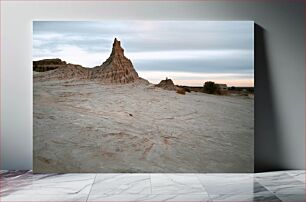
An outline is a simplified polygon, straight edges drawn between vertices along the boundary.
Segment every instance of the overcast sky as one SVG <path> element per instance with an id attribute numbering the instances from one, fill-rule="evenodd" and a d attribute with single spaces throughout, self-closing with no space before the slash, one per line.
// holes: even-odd
<path id="1" fill-rule="evenodd" d="M 98 22 L 92 21 L 88 22 L 82 21 L 33 21 L 33 59 L 37 60 L 49 58 L 59 58 L 69 63 L 79 64 L 85 67 L 93 67 L 101 64 L 107 59 L 111 52 L 112 44 L 115 37 L 120 40 L 126 56 L 131 59 L 138 74 L 153 83 L 157 83 L 166 77 L 173 79 L 175 84 L 202 86 L 204 82 L 210 80 L 219 83 L 225 83 L 229 86 L 254 86 L 254 35 L 253 22 L 245 21 L 110 21 Z"/>

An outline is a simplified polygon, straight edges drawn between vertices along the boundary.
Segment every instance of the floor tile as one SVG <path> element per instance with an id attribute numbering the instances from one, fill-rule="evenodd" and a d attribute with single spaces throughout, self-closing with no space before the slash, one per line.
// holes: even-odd
<path id="1" fill-rule="evenodd" d="M 33 194 L 29 195 L 20 195 L 18 195 L 14 194 L 2 197 L 1 198 L 1 202 L 19 202 L 17 201 L 24 202 L 58 202 L 86 202 L 88 195 L 67 195 L 69 194 L 63 195 L 37 195 Z"/>
<path id="2" fill-rule="evenodd" d="M 266 188 L 258 182 L 254 180 L 253 185 L 253 194 L 272 194 L 272 192 L 271 192 Z"/>
<path id="3" fill-rule="evenodd" d="M 9 170 L 11 171 L 7 170 L 1 170 L 0 172 L 0 176 L 3 177 L 10 177 L 19 176 L 23 175 L 27 173 L 31 173 L 32 175 L 32 172 L 28 170 Z"/>
<path id="4" fill-rule="evenodd" d="M 253 195 L 233 195 L 227 194 L 211 195 L 211 194 L 209 195 L 211 199 L 215 202 L 216 201 L 220 202 L 223 201 L 225 202 L 228 201 L 230 202 L 233 201 L 237 202 L 242 201 L 240 202 L 245 201 L 243 202 L 249 201 L 251 202 L 253 199 Z"/>
<path id="5" fill-rule="evenodd" d="M 287 172 L 288 171 L 274 171 L 272 172 L 264 172 L 254 173 L 254 177 L 257 178 L 266 177 L 279 176 Z"/>
<path id="6" fill-rule="evenodd" d="M 30 185 L 34 179 L 35 177 L 36 179 L 37 175 L 33 175 L 33 173 L 29 171 L 7 171 L 9 172 L 2 173 L 0 176 L 1 176 L 0 181 L 1 188 L 0 191 L 0 196 L 5 196 L 9 194 L 19 190 Z"/>
<path id="7" fill-rule="evenodd" d="M 279 198 L 272 194 L 264 195 L 259 195 L 253 194 L 255 195 L 210 195 L 210 196 L 214 202 L 252 202 L 261 202 L 259 201 L 266 202 L 281 202 L 281 200 Z"/>
<path id="8" fill-rule="evenodd" d="M 302 182 L 296 179 L 284 172 L 278 172 L 280 173 L 269 174 L 271 175 L 266 175 L 256 176 L 255 180 L 259 182 L 259 183 L 267 188 L 267 189 L 275 194 L 295 194 L 299 195 L 300 194 L 304 194 L 306 190 L 305 189 L 305 184 Z"/>
<path id="9" fill-rule="evenodd" d="M 306 171 L 301 170 L 303 171 L 299 170 L 295 170 L 293 171 L 287 171 L 286 173 L 291 176 L 295 179 L 300 181 L 304 183 L 305 183 L 305 177 L 306 179 L 305 172 Z"/>
<path id="10" fill-rule="evenodd" d="M 5 185 L 3 189 L 1 189 L 1 196 L 5 196 L 10 194 L 19 195 L 28 195 L 32 194 L 39 195 L 49 195 L 56 194 L 54 195 L 75 194 L 88 194 L 94 181 L 95 175 L 97 174 L 34 174 L 36 175 L 30 174 L 26 174 L 17 178 L 14 177 L 10 180 L 6 179 L 2 181 Z"/>
<path id="11" fill-rule="evenodd" d="M 229 194 L 238 195 L 252 195 L 254 187 L 253 184 L 254 183 L 252 175 L 248 174 L 197 174 L 197 176 L 209 195 Z"/>
<path id="12" fill-rule="evenodd" d="M 258 202 L 282 202 L 278 197 L 273 194 L 254 194 L 253 197 L 253 201 Z"/>
<path id="13" fill-rule="evenodd" d="M 117 202 L 124 201 L 149 201 L 153 202 L 166 201 L 190 201 L 194 202 L 201 201 L 251 201 L 300 202 L 305 201 L 305 185 L 304 181 L 305 171 L 288 171 L 254 174 L 34 174 L 30 171 L 4 171 L 0 173 L 1 187 L 0 191 L 1 201 L 36 201 L 59 201 L 57 202 L 70 201 L 85 202 L 88 197 L 88 201 L 102 202 L 109 201 Z"/>
<path id="14" fill-rule="evenodd" d="M 284 202 L 305 202 L 305 193 L 303 194 L 277 194 L 276 196 Z"/>
<path id="15" fill-rule="evenodd" d="M 146 197 L 148 198 L 143 200 L 142 199 L 139 201 L 157 202 L 169 201 L 176 202 L 212 202 L 212 201 L 207 194 L 185 194 L 181 195 L 158 195 Z"/>
<path id="16" fill-rule="evenodd" d="M 207 193 L 204 188 L 200 183 L 195 174 L 151 174 L 152 192 L 152 194 L 165 194 L 169 195 L 190 194 L 198 194 L 207 195 Z"/>
<path id="17" fill-rule="evenodd" d="M 107 195 L 116 194 L 122 195 L 127 194 L 151 194 L 150 174 L 97 174 L 95 181 L 93 185 L 90 193 L 93 195 L 100 195 L 109 194 Z"/>
<path id="18" fill-rule="evenodd" d="M 163 202 L 167 201 L 178 202 L 189 202 L 187 201 L 194 202 L 211 202 L 212 200 L 206 195 L 197 194 L 193 195 L 165 195 L 152 195 L 154 194 L 148 195 L 140 195 L 132 194 L 130 195 L 100 195 L 98 196 L 94 195 L 90 195 L 88 199 L 88 202 L 113 202 L 125 202 L 130 201 L 141 202 L 145 201 L 150 202 Z"/>

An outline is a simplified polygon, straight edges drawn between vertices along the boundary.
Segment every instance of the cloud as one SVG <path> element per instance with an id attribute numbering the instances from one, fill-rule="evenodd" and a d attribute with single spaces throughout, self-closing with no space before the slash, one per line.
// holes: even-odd
<path id="1" fill-rule="evenodd" d="M 60 21 L 56 22 L 42 21 L 34 21 L 34 34 L 41 34 L 60 33 L 65 36 L 85 36 L 89 40 L 93 38 L 101 38 L 108 39 L 110 43 L 114 37 L 117 37 L 123 41 L 124 46 L 128 47 L 129 51 L 137 52 L 138 51 L 145 51 L 189 49 L 253 49 L 253 23 L 249 22 L 229 21 L 225 22 L 221 21 L 138 21 L 112 21 L 96 22 Z M 67 43 L 70 39 L 66 37 Z"/>
<path id="2" fill-rule="evenodd" d="M 132 52 L 128 54 L 129 56 L 130 57 L 136 60 L 151 60 L 155 59 L 160 60 L 174 60 L 178 61 L 183 60 L 187 60 L 200 59 L 204 60 L 233 59 L 248 58 L 252 60 L 253 51 L 245 50 L 226 50 L 220 49 L 222 50 L 173 50 L 169 51 L 139 52 Z"/>
<path id="3" fill-rule="evenodd" d="M 99 65 L 101 65 L 104 60 L 106 60 L 110 53 L 106 53 L 106 52 L 102 54 L 97 52 L 98 53 L 93 53 L 89 54 L 81 48 L 74 46 L 67 45 L 63 45 L 58 51 L 54 51 L 46 49 L 44 49 L 41 53 L 41 49 L 40 51 L 34 50 L 34 55 L 36 55 L 35 60 L 39 60 L 49 58 L 59 58 L 69 63 L 78 64 L 79 64 L 85 67 L 93 67 Z M 45 56 L 48 55 L 48 57 Z"/>

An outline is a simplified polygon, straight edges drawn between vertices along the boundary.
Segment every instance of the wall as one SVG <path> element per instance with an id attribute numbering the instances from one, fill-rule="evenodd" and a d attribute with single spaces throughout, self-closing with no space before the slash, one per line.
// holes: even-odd
<path id="1" fill-rule="evenodd" d="M 32 67 L 31 54 L 32 20 L 96 20 L 119 19 L 189 20 L 251 20 L 256 22 L 256 63 L 255 78 L 256 82 L 255 119 L 255 163 L 257 171 L 284 169 L 305 169 L 305 87 L 304 83 L 305 75 L 305 38 L 305 26 L 304 1 L 276 0 L 265 1 L 257 0 L 217 0 L 207 1 L 202 1 L 112 1 L 85 1 L 66 2 L 46 1 L 42 2 L 26 1 L 1 1 L 1 169 L 32 169 Z"/>

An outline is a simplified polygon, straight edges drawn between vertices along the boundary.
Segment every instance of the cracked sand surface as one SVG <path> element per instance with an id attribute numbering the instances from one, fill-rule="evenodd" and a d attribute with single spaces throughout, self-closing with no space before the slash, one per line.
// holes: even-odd
<path id="1" fill-rule="evenodd" d="M 193 92 L 184 95 L 143 84 L 105 85 L 87 81 L 52 81 L 34 81 L 34 172 L 41 172 L 253 172 L 254 134 L 254 99 L 240 96 L 219 96 Z"/>

